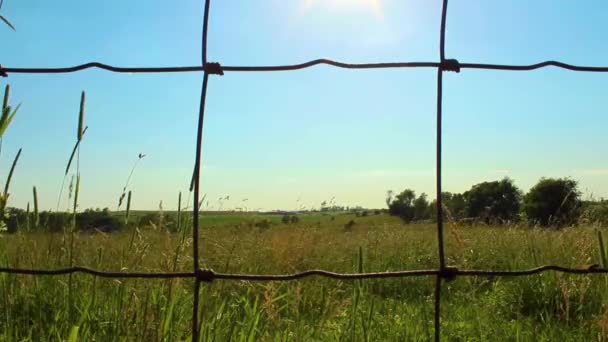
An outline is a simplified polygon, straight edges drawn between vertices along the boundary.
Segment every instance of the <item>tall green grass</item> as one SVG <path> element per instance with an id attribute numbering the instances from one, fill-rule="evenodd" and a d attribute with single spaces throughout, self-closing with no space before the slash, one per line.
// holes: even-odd
<path id="1" fill-rule="evenodd" d="M 9 104 L 10 92 L 10 85 L 6 84 L 5 88 L 0 115 L 0 152 L 1 150 L 5 133 L 20 107 L 20 103 L 14 110 Z M 21 147 L 14 158 L 4 186 L 4 192 L 0 194 L 0 222 L 2 230 L 6 230 L 6 212 L 9 195 L 9 186 L 22 151 Z"/>
<path id="2" fill-rule="evenodd" d="M 428 277 L 355 281 L 339 281 L 317 277 L 285 283 L 228 281 L 216 281 L 203 287 L 201 307 L 203 341 L 343 341 L 432 341 L 433 297 L 434 278 Z M 319 268 L 340 272 L 383 271 L 432 268 L 437 266 L 435 232 L 433 225 L 405 225 L 392 217 L 381 215 L 358 217 L 349 214 L 327 215 L 302 215 L 298 224 L 281 224 L 281 216 L 247 214 L 202 214 L 201 259 L 206 267 L 223 272 L 252 273 L 283 273 Z M 81 340 L 179 341 L 189 339 L 192 296 L 192 280 L 136 280 L 103 279 L 85 275 L 73 275 L 71 285 L 68 276 L 40 277 L 0 275 L 0 340 L 68 340 L 72 335 Z M 581 341 L 604 340 L 608 338 L 607 287 L 604 275 L 566 275 L 546 273 L 524 278 L 459 278 L 443 286 L 442 320 L 444 340 L 453 341 L 538 341 Z M 61 241 L 53 240 L 49 255 L 45 249 L 53 234 L 39 233 L 18 233 L 0 238 L 0 260 L 5 266 L 55 268 L 74 264 L 109 270 L 152 271 L 190 271 L 192 262 L 191 239 L 186 232 L 191 223 L 185 214 L 180 232 L 137 229 L 136 216 L 131 212 L 134 229 L 114 234 L 74 233 L 71 252 L 61 247 Z M 602 249 L 596 228 L 583 227 L 554 231 L 533 230 L 514 227 L 459 227 L 447 225 L 446 245 L 449 264 L 464 268 L 489 269 L 521 269 L 548 263 L 577 267 L 602 262 Z M 252 223 L 263 219 L 271 221 L 270 229 L 261 229 Z M 357 221 L 350 232 L 342 227 L 351 220 Z"/>

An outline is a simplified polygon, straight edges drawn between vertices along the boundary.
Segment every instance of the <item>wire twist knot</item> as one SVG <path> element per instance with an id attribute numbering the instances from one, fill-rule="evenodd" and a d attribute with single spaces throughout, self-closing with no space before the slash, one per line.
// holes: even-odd
<path id="1" fill-rule="evenodd" d="M 217 75 L 224 75 L 223 69 L 220 63 L 213 62 L 209 62 L 204 64 L 204 71 L 208 73 L 208 74 Z"/>
<path id="2" fill-rule="evenodd" d="M 8 75 L 6 71 L 2 66 L 0 63 L 0 76 L 3 77 L 8 77 Z"/>
<path id="3" fill-rule="evenodd" d="M 459 272 L 458 268 L 446 266 L 439 270 L 439 276 L 443 279 L 447 281 L 451 281 L 455 279 Z"/>
<path id="4" fill-rule="evenodd" d="M 199 280 L 205 282 L 211 282 L 215 279 L 215 274 L 213 270 L 209 269 L 199 269 L 195 271 L 195 277 Z"/>
<path id="5" fill-rule="evenodd" d="M 460 63 L 455 59 L 444 59 L 440 64 L 440 66 L 441 70 L 446 71 L 450 71 L 458 73 L 460 72 Z"/>

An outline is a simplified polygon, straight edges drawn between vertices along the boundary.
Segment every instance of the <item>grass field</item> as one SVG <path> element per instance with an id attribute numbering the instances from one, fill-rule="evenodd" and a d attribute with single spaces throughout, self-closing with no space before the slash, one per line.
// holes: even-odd
<path id="1" fill-rule="evenodd" d="M 206 341 L 427 341 L 433 338 L 433 277 L 356 281 L 339 281 L 315 277 L 304 280 L 280 283 L 233 281 L 216 281 L 202 287 L 202 339 Z M 201 260 L 203 265 L 222 272 L 255 273 L 283 273 L 318 268 L 339 272 L 375 271 L 432 268 L 437 266 L 436 237 L 433 225 L 405 225 L 396 219 L 383 214 L 358 217 L 352 214 L 301 215 L 298 224 L 283 224 L 279 215 L 233 214 L 215 214 L 203 215 L 201 237 Z M 192 297 L 192 280 L 114 280 L 85 275 L 46 277 L 17 276 L 2 274 L 0 278 L 0 341 L 45 340 L 92 341 L 177 341 L 189 338 Z M 547 273 L 523 278 L 460 278 L 444 284 L 442 296 L 442 335 L 445 341 L 608 341 L 608 279 L 602 275 L 567 275 Z M 0 236 L 0 261 L 4 267 L 55 268 L 70 265 L 81 265 L 106 270 L 155 271 L 192 270 L 191 239 L 185 234 L 143 229 L 116 233 L 75 234 L 73 243 L 62 234 L 26 233 Z M 579 267 L 600 262 L 596 228 L 580 227 L 554 231 L 512 227 L 456 227 L 448 224 L 446 234 L 449 263 L 464 268 L 512 270 L 550 263 Z M 253 224 L 267 219 L 271 224 L 268 228 Z M 356 222 L 348 230 L 344 226 L 350 220 Z"/>

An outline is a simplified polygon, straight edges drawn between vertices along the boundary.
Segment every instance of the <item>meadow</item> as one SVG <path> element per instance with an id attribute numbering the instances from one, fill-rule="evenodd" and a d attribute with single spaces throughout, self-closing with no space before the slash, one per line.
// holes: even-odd
<path id="1" fill-rule="evenodd" d="M 434 277 L 345 281 L 313 277 L 299 281 L 281 282 L 216 281 L 202 286 L 200 313 L 202 318 L 201 340 L 208 341 L 428 341 L 433 339 L 433 295 Z M 298 214 L 298 222 L 283 223 L 281 216 L 250 213 L 202 213 L 200 241 L 202 265 L 224 273 L 288 273 L 314 268 L 339 272 L 386 271 L 436 268 L 437 260 L 435 226 L 431 224 L 405 224 L 395 217 L 371 212 L 366 216 L 356 216 L 352 213 Z M 0 341 L 178 341 L 190 339 L 193 282 L 189 280 L 130 280 L 106 279 L 84 274 L 39 277 L 0 274 Z M 603 275 L 567 275 L 550 272 L 535 276 L 514 278 L 487 278 L 461 277 L 444 284 L 442 291 L 442 336 L 445 341 L 601 341 L 608 339 L 608 279 Z M 78 232 L 74 233 L 22 232 L 0 235 L 0 261 L 3 266 L 31 268 L 56 268 L 75 264 L 111 271 L 190 271 L 192 266 L 190 225 L 186 217 L 181 231 L 168 232 L 161 224 L 134 224 L 120 232 Z M 510 226 L 485 226 L 465 227 L 449 223 L 445 229 L 449 264 L 464 268 L 514 270 L 550 263 L 578 267 L 602 262 L 597 227 L 585 226 L 557 230 Z M 131 220 L 136 221 L 143 213 L 133 212 Z"/>

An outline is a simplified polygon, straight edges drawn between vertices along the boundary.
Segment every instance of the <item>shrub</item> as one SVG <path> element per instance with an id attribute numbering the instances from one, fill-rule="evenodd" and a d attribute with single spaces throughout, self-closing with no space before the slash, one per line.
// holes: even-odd
<path id="1" fill-rule="evenodd" d="M 109 210 L 106 208 L 102 210 L 97 209 L 97 210 L 88 209 L 83 212 L 76 215 L 76 220 L 77 228 L 84 231 L 97 230 L 106 232 L 119 231 L 123 226 L 123 222 L 119 218 L 115 216 L 110 214 Z"/>
<path id="2" fill-rule="evenodd" d="M 467 203 L 464 194 L 458 193 L 442 192 L 441 196 L 442 200 L 444 219 L 451 220 L 458 220 L 467 217 L 466 207 Z M 429 218 L 433 221 L 437 221 L 437 202 L 434 198 L 429 204 Z"/>
<path id="3" fill-rule="evenodd" d="M 257 221 L 255 222 L 254 226 L 261 229 L 261 230 L 265 229 L 269 229 L 272 224 L 272 222 L 267 219 L 263 219 L 259 221 Z"/>
<path id="4" fill-rule="evenodd" d="M 152 228 L 161 230 L 176 231 L 177 229 L 177 218 L 175 214 L 168 214 L 164 212 L 151 212 L 142 216 L 139 220 L 139 225 L 142 227 Z"/>
<path id="5" fill-rule="evenodd" d="M 24 229 L 27 221 L 26 213 L 24 210 L 11 207 L 7 209 L 6 216 L 6 226 L 7 232 L 12 233 L 16 232 L 19 229 Z"/>
<path id="6" fill-rule="evenodd" d="M 558 226 L 572 224 L 577 221 L 580 211 L 580 195 L 577 182 L 571 179 L 563 178 L 558 179 L 548 178 L 541 178 L 537 184 L 531 188 L 524 198 L 524 211 L 527 217 L 532 223 L 547 226 L 553 225 Z"/>
<path id="7" fill-rule="evenodd" d="M 399 216 L 404 222 L 409 222 L 414 219 L 414 202 L 416 198 L 414 190 L 406 189 L 392 199 L 392 192 L 389 193 L 389 197 L 387 198 L 387 202 L 389 209 L 389 213 L 394 216 Z"/>
<path id="8" fill-rule="evenodd" d="M 474 185 L 470 190 L 464 193 L 466 204 L 466 211 L 467 217 L 477 217 L 482 219 L 487 223 L 502 223 L 506 221 L 515 221 L 518 217 L 522 195 L 520 190 L 514 184 L 510 178 L 505 178 L 500 181 L 485 182 Z"/>
<path id="9" fill-rule="evenodd" d="M 120 230 L 123 226 L 122 221 L 117 217 L 111 214 L 107 208 L 100 210 L 87 209 L 83 212 L 76 214 L 76 230 L 87 231 L 98 230 L 108 232 Z M 66 212 L 54 212 L 44 211 L 39 214 L 40 224 L 39 229 L 43 229 L 52 232 L 61 232 L 73 225 L 73 214 Z M 26 212 L 21 209 L 13 208 L 8 208 L 7 226 L 8 232 L 15 232 L 20 229 L 23 230 L 27 229 L 28 218 Z M 34 229 L 33 220 L 33 214 L 30 213 L 29 221 L 30 225 L 29 229 Z"/>
<path id="10" fill-rule="evenodd" d="M 47 211 L 39 212 L 39 220 L 40 228 L 52 232 L 60 232 L 62 231 L 71 225 L 72 215 L 66 212 L 58 212 L 56 213 Z"/>
<path id="11" fill-rule="evenodd" d="M 602 202 L 591 202 L 585 203 L 580 215 L 579 222 L 584 223 L 588 223 L 602 225 L 608 225 L 608 202 L 600 201 Z"/>
<path id="12" fill-rule="evenodd" d="M 352 231 L 352 230 L 355 225 L 356 224 L 354 220 L 351 220 L 344 225 L 344 230 L 347 231 Z"/>

